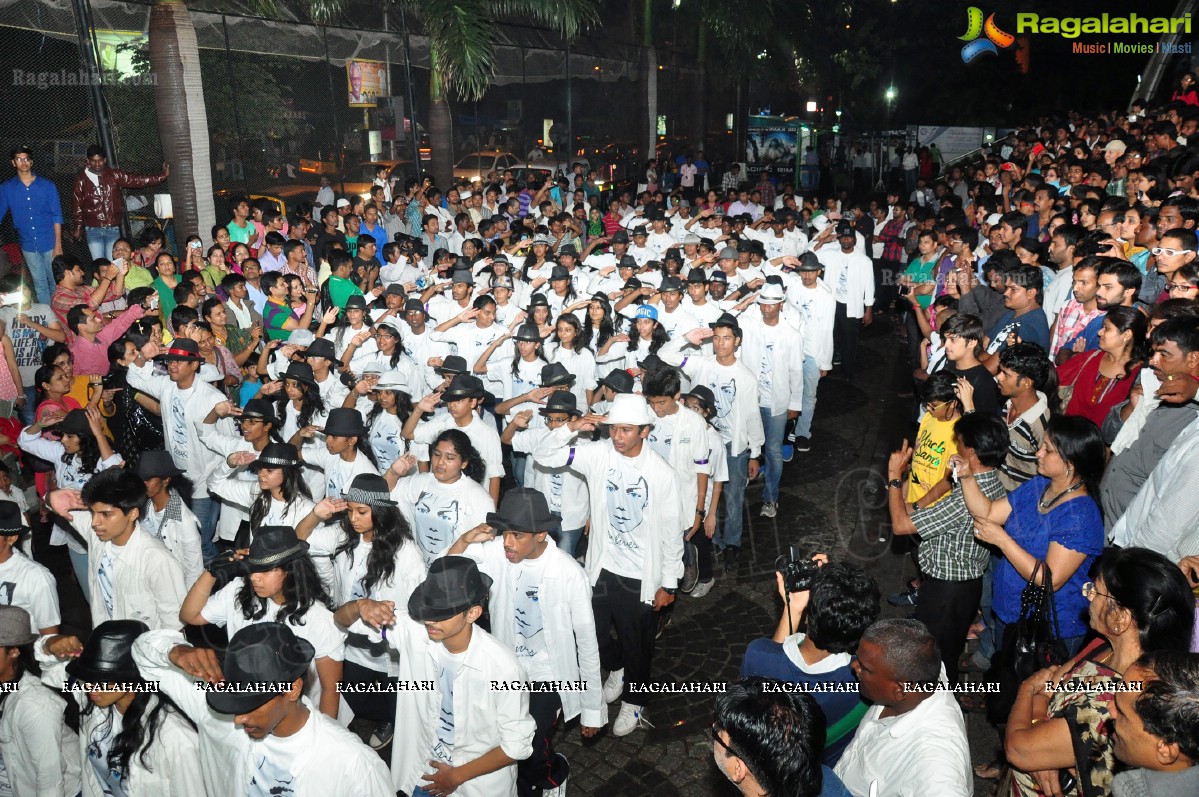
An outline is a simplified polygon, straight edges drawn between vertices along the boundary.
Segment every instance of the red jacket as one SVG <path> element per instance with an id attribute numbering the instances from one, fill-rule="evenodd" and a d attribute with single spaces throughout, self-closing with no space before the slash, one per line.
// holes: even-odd
<path id="1" fill-rule="evenodd" d="M 81 231 L 85 226 L 103 227 L 120 225 L 123 211 L 123 203 L 120 189 L 125 188 L 135 189 L 158 185 L 166 179 L 165 175 L 143 175 L 131 174 L 119 169 L 105 167 L 98 177 L 98 185 L 93 183 L 84 170 L 78 174 L 73 187 L 73 214 L 74 230 Z"/>

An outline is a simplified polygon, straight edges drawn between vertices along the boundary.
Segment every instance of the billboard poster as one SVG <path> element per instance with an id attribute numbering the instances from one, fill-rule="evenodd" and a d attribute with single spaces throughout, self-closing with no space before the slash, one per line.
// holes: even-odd
<path id="1" fill-rule="evenodd" d="M 386 95 L 386 64 L 378 61 L 362 60 L 351 60 L 346 63 L 348 86 L 348 107 L 376 107 L 380 97 Z"/>
<path id="2" fill-rule="evenodd" d="M 796 126 L 783 124 L 748 128 L 745 157 L 748 175 L 755 180 L 761 172 L 768 169 L 775 178 L 784 182 L 794 182 L 799 151 L 799 132 Z"/>

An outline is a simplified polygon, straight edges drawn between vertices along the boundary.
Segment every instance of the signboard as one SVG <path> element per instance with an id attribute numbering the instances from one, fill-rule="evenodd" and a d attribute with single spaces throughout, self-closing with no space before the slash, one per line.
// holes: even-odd
<path id="1" fill-rule="evenodd" d="M 942 155 L 943 160 L 947 163 L 976 150 L 987 141 L 986 136 L 989 132 L 994 138 L 995 128 L 921 125 L 908 128 L 909 135 L 914 132 L 918 146 L 930 146 L 935 143 Z"/>
<path id="2" fill-rule="evenodd" d="M 786 182 L 795 183 L 797 162 L 800 154 L 800 131 L 798 125 L 777 118 L 759 117 L 750 117 L 747 133 L 745 156 L 748 177 L 755 181 L 760 173 L 767 170 L 781 183 Z"/>
<path id="3" fill-rule="evenodd" d="M 348 101 L 349 107 L 375 107 L 381 97 L 386 94 L 387 81 L 386 64 L 382 62 L 363 60 L 347 60 Z"/>

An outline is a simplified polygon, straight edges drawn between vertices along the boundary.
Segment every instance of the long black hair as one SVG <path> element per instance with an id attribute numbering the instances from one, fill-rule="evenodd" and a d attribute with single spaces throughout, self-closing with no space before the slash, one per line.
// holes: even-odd
<path id="1" fill-rule="evenodd" d="M 663 345 L 669 341 L 669 335 L 660 321 L 653 319 L 654 326 L 651 335 L 649 349 L 650 354 L 656 353 Z M 636 327 L 636 321 L 633 321 L 627 347 L 629 352 L 634 352 L 638 349 L 641 338 L 640 334 Z"/>
<path id="2" fill-rule="evenodd" d="M 582 325 L 577 317 L 572 313 L 563 312 L 556 320 L 555 327 L 560 323 L 565 322 L 573 328 L 575 335 L 574 340 L 570 347 L 570 350 L 577 352 L 586 347 L 586 342 L 583 337 L 582 330 Z M 562 346 L 555 328 L 554 339 Z"/>
<path id="3" fill-rule="evenodd" d="M 312 496 L 308 487 L 302 476 L 301 467 L 282 467 L 283 479 L 281 489 L 285 506 L 285 511 L 289 511 L 297 496 L 302 496 L 311 500 Z M 261 491 L 252 505 L 250 511 L 250 520 L 251 528 L 258 528 L 263 522 L 270 510 L 272 499 L 271 491 Z"/>
<path id="4" fill-rule="evenodd" d="M 392 579 L 396 569 L 396 556 L 401 547 L 416 542 L 413 533 L 397 507 L 371 505 L 373 538 L 372 546 L 367 558 L 367 569 L 362 581 L 363 592 L 368 595 L 375 586 Z M 346 553 L 352 565 L 355 551 L 361 540 L 361 535 L 353 530 L 347 513 L 343 513 L 340 523 L 343 534 L 342 541 L 334 552 L 334 558 Z"/>
<path id="5" fill-rule="evenodd" d="M 520 352 L 518 346 L 514 346 L 515 350 L 511 366 L 511 372 L 513 376 L 517 375 L 520 363 L 524 360 Z M 534 360 L 539 359 L 548 365 L 548 361 L 544 353 L 544 344 L 540 339 L 537 343 Z"/>
<path id="6" fill-rule="evenodd" d="M 376 389 L 377 393 L 387 390 L 395 395 L 396 403 L 396 413 L 401 426 L 406 423 L 413 411 L 413 399 L 407 392 L 397 389 L 384 389 Z M 383 413 L 383 407 L 376 401 L 365 419 L 365 423 L 368 428 L 372 428 L 374 423 Z M 405 440 L 407 450 L 407 440 Z"/>
<path id="7" fill-rule="evenodd" d="M 86 474 L 94 473 L 100 461 L 100 452 L 98 443 L 92 434 L 79 434 L 80 448 L 78 452 L 74 454 L 64 452 L 61 459 L 62 463 L 66 465 L 71 465 L 73 460 L 77 457 L 80 471 Z"/>
<path id="8" fill-rule="evenodd" d="M 34 380 L 38 402 L 40 403 L 46 399 L 46 392 L 43 386 L 44 383 L 48 383 L 59 366 L 50 363 L 40 366 L 35 373 Z"/>
<path id="9" fill-rule="evenodd" d="M 376 331 L 376 346 L 378 346 L 379 336 L 385 334 L 396 342 L 395 349 L 390 357 L 389 364 L 391 369 L 396 369 L 401 357 L 405 355 L 407 351 L 403 343 L 401 335 L 397 329 L 388 324 L 381 324 Z M 382 350 L 380 346 L 380 354 L 382 354 Z"/>
<path id="10" fill-rule="evenodd" d="M 1051 441 L 1060 456 L 1074 471 L 1074 478 L 1083 482 L 1090 498 L 1098 503 L 1100 494 L 1099 487 L 1106 464 L 1107 449 L 1100 430 L 1094 422 L 1081 416 L 1059 415 L 1051 418 L 1045 428 L 1045 437 Z"/>
<path id="11" fill-rule="evenodd" d="M 591 301 L 600 303 L 604 313 L 598 328 L 593 324 L 590 314 L 590 303 L 583 323 L 581 335 L 585 345 L 592 348 L 596 354 L 616 332 L 616 324 L 614 320 L 610 302 L 605 298 L 593 297 Z"/>
<path id="12" fill-rule="evenodd" d="M 304 617 L 311 606 L 319 602 L 327 608 L 333 608 L 331 599 L 313 564 L 310 556 L 304 554 L 280 566 L 285 575 L 281 589 L 284 601 L 274 622 L 292 625 L 304 625 Z M 244 618 L 251 621 L 259 621 L 265 616 L 269 598 L 258 597 L 255 593 L 249 577 L 243 577 L 241 586 L 236 597 L 236 603 Z"/>
<path id="13" fill-rule="evenodd" d="M 19 655 L 14 665 L 14 674 L 11 683 L 19 683 L 26 672 L 40 677 L 41 669 L 34 652 L 34 642 L 27 645 L 17 647 Z M 78 705 L 74 700 L 68 700 L 60 691 L 51 689 L 50 693 L 64 702 L 63 715 L 66 725 L 78 734 L 80 711 Z M 0 716 L 2 716 L 11 692 L 3 690 L 0 694 Z M 0 645 L 0 655 L 6 655 L 8 650 L 15 646 L 4 647 Z"/>
<path id="14" fill-rule="evenodd" d="M 318 387 L 297 380 L 302 394 L 298 420 L 299 429 L 310 425 L 317 414 L 325 412 L 326 408 Z M 291 400 L 283 390 L 275 403 L 276 416 L 281 419 L 286 419 L 287 407 Z M 283 379 L 288 378 L 284 374 Z"/>
<path id="15" fill-rule="evenodd" d="M 450 442 L 464 463 L 463 472 L 466 476 L 483 485 L 486 471 L 485 465 L 478 451 L 473 445 L 469 437 L 463 432 L 456 428 L 450 428 L 440 433 L 430 445 L 430 454 L 441 442 L 446 441 Z"/>
<path id="16" fill-rule="evenodd" d="M 108 756 L 108 766 L 120 773 L 122 781 L 128 777 L 130 764 L 135 754 L 139 757 L 141 766 L 148 771 L 152 771 L 146 757 L 157 738 L 159 732 L 168 714 L 175 714 L 195 730 L 195 723 L 164 693 L 138 692 L 121 717 L 121 726 L 112 742 Z M 88 716 L 96 707 L 89 702 L 82 712 L 82 716 Z M 113 715 L 110 711 L 106 722 L 111 722 Z"/>

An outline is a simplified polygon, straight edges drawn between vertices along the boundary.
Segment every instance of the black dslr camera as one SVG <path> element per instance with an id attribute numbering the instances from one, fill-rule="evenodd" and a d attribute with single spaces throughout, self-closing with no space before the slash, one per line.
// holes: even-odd
<path id="1" fill-rule="evenodd" d="M 787 553 L 777 557 L 775 564 L 777 572 L 782 573 L 785 589 L 790 593 L 806 591 L 810 589 L 820 565 L 808 556 L 798 546 L 789 546 Z"/>

